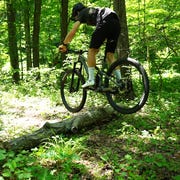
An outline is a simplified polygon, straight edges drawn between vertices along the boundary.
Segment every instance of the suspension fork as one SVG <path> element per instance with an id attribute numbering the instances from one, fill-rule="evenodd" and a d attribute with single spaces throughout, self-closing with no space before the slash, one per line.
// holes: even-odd
<path id="1" fill-rule="evenodd" d="M 75 82 L 75 78 L 74 77 L 76 72 L 80 74 L 82 73 L 82 66 L 83 66 L 81 62 L 82 61 L 76 61 L 78 62 L 74 62 L 73 67 L 73 71 L 71 79 L 70 88 L 70 92 L 77 92 L 79 90 L 80 82 L 80 78 L 78 75 L 77 78 L 78 78 L 77 81 L 78 82 Z M 80 65 L 81 66 L 77 67 L 78 63 Z M 78 83 L 76 84 L 74 83 Z"/>

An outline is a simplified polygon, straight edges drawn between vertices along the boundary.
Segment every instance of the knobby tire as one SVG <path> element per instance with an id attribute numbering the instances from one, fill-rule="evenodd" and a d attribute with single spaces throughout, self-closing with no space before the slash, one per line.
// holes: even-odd
<path id="1" fill-rule="evenodd" d="M 114 109 L 123 114 L 129 114 L 134 113 L 141 109 L 145 104 L 148 98 L 149 90 L 149 82 L 147 74 L 145 70 L 141 64 L 137 61 L 133 59 L 129 58 L 123 58 L 125 59 L 120 59 L 111 65 L 107 73 L 107 77 L 110 77 L 105 79 L 105 86 L 109 88 L 114 88 L 115 93 L 109 92 L 106 93 L 107 98 L 110 104 Z M 116 80 L 114 76 L 114 70 L 119 68 L 122 72 L 124 69 L 124 75 L 122 75 L 121 86 L 122 87 L 116 87 L 118 86 L 113 84 Z M 111 83 L 111 78 L 114 78 L 113 83 Z"/>
<path id="2" fill-rule="evenodd" d="M 74 69 L 76 70 L 71 69 L 66 71 L 61 81 L 60 88 L 61 98 L 63 103 L 67 110 L 73 113 L 79 112 L 84 106 L 87 96 L 87 91 L 85 90 L 81 87 L 85 82 L 84 78 L 79 71 L 79 69 Z"/>

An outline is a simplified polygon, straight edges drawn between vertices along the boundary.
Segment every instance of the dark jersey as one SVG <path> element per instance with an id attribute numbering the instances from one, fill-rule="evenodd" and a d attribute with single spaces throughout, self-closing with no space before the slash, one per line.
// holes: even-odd
<path id="1" fill-rule="evenodd" d="M 79 14 L 77 20 L 81 22 L 81 23 L 85 23 L 89 25 L 98 26 L 101 22 L 106 17 L 112 13 L 116 13 L 114 11 L 108 8 L 84 8 Z"/>
<path id="2" fill-rule="evenodd" d="M 96 24 L 97 15 L 98 13 L 98 9 L 96 8 L 86 8 L 81 11 L 80 12 L 77 19 L 79 21 L 82 23 L 86 23 L 86 24 L 95 26 Z"/>
<path id="3" fill-rule="evenodd" d="M 91 41 L 90 44 L 90 48 L 92 48 L 99 49 L 105 40 L 107 40 L 106 43 L 106 52 L 109 52 L 114 53 L 116 48 L 117 43 L 120 31 L 120 26 L 118 17 L 114 11 L 108 8 L 85 8 L 81 10 L 76 19 L 78 21 L 80 21 L 80 23 L 85 23 L 89 25 L 93 25 L 97 27 L 96 28 L 92 35 Z"/>

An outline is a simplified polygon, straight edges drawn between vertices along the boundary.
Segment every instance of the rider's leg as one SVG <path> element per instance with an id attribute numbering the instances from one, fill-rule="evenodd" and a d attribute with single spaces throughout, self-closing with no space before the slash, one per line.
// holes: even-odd
<path id="1" fill-rule="evenodd" d="M 96 65 L 96 54 L 98 53 L 99 49 L 91 48 L 89 48 L 88 53 L 88 57 L 87 61 L 88 67 L 95 67 Z"/>
<path id="2" fill-rule="evenodd" d="M 106 55 L 108 64 L 111 65 L 114 61 L 115 63 L 115 60 L 114 53 L 109 52 L 108 51 Z M 121 74 L 120 69 L 116 69 L 115 71 L 114 69 L 114 75 L 115 75 L 117 80 L 120 80 L 121 78 Z"/>
<path id="3" fill-rule="evenodd" d="M 115 62 L 115 60 L 114 53 L 111 52 L 107 52 L 106 55 L 107 61 L 110 66 L 113 62 Z"/>
<path id="4" fill-rule="evenodd" d="M 88 57 L 87 61 L 88 67 L 88 72 L 89 76 L 87 82 L 81 86 L 83 87 L 83 88 L 94 85 L 95 83 L 95 77 L 94 73 L 96 64 L 96 54 L 97 54 L 99 50 L 94 48 L 90 48 L 88 52 Z"/>

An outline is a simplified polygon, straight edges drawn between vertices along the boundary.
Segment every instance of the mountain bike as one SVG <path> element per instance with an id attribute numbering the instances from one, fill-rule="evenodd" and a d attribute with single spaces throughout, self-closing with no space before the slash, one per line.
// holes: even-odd
<path id="1" fill-rule="evenodd" d="M 66 60 L 64 64 L 71 64 L 71 68 L 65 69 L 64 74 L 61 80 L 60 85 L 60 90 L 62 101 L 67 110 L 74 113 L 80 111 L 84 107 L 86 100 L 87 96 L 87 92 L 91 90 L 97 92 L 102 93 L 106 96 L 109 103 L 114 109 L 123 114 L 129 114 L 134 113 L 141 109 L 145 104 L 148 98 L 149 90 L 149 82 L 147 74 L 145 70 L 141 64 L 137 60 L 130 58 L 122 58 L 116 61 L 108 68 L 105 62 L 98 64 L 97 62 L 96 68 L 95 85 L 87 88 L 82 88 L 82 83 L 83 85 L 88 76 L 88 68 L 86 63 L 86 59 L 84 55 L 87 51 L 79 50 L 72 50 L 67 53 L 72 53 L 77 55 L 77 58 L 70 59 L 70 61 Z M 122 78 L 118 81 L 113 73 L 115 69 L 119 69 L 121 73 Z"/>

